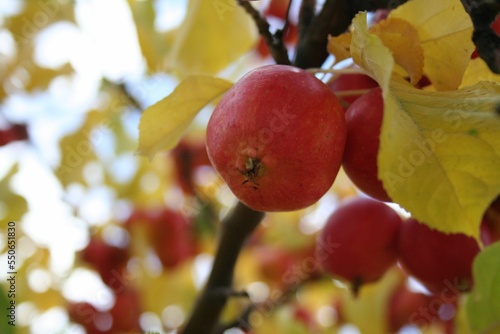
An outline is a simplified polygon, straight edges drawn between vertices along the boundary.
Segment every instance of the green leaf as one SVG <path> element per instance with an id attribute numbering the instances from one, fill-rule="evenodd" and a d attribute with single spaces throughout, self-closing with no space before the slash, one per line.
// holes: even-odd
<path id="1" fill-rule="evenodd" d="M 15 332 L 15 327 L 8 324 L 9 319 L 4 316 L 0 322 L 0 333 L 5 334 L 14 334 Z M 4 289 L 0 288 L 0 309 L 2 310 L 2 314 L 6 314 L 7 310 L 7 309 L 10 305 L 10 301 L 7 297 L 6 292 L 5 294 Z"/>
<path id="2" fill-rule="evenodd" d="M 8 172 L 0 181 L 0 212 L 5 210 L 3 219 L 2 217 L 0 227 L 4 229 L 8 222 L 9 221 L 19 221 L 26 212 L 27 210 L 27 203 L 25 198 L 13 192 L 10 186 L 11 178 L 17 173 L 19 168 L 17 164 L 14 164 Z M 5 229 L 1 230 L 5 232 Z"/>
<path id="3" fill-rule="evenodd" d="M 500 192 L 500 118 L 493 112 L 500 99 L 500 85 L 490 82 L 480 82 L 475 85 L 454 91 L 444 92 L 433 92 L 416 89 L 392 71 L 394 62 L 391 54 L 377 37 L 367 32 L 365 14 L 358 14 L 354 21 L 353 42 L 351 48 L 354 60 L 379 82 L 383 90 L 384 102 L 384 117 L 381 133 L 378 160 L 379 177 L 391 198 L 410 212 L 417 220 L 446 233 L 463 233 L 478 238 L 481 218 L 486 208 Z"/>
<path id="4" fill-rule="evenodd" d="M 497 242 L 483 250 L 476 258 L 473 263 L 474 287 L 467 300 L 466 307 L 466 311 L 468 320 L 472 333 L 500 333 L 500 243 Z"/>
<path id="5" fill-rule="evenodd" d="M 201 109 L 210 102 L 225 92 L 232 86 L 231 82 L 221 79 L 203 75 L 197 76 L 191 76 L 182 81 L 171 94 L 148 108 L 144 111 L 139 124 L 139 141 L 138 154 L 147 156 L 151 159 L 160 150 L 168 150 L 176 146 L 184 132 Z"/>

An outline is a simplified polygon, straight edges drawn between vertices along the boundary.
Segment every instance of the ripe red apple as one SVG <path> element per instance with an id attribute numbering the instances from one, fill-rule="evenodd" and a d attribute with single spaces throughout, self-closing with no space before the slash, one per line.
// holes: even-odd
<path id="1" fill-rule="evenodd" d="M 286 17 L 287 10 L 290 2 L 290 0 L 270 0 L 269 5 L 263 10 L 263 14 L 267 17 L 268 16 L 273 16 L 284 20 Z"/>
<path id="2" fill-rule="evenodd" d="M 110 333 L 141 333 L 141 328 L 139 322 L 139 318 L 142 312 L 140 304 L 140 297 L 137 291 L 129 287 L 123 291 L 115 295 L 115 303 L 109 312 L 112 316 L 113 322 Z"/>
<path id="3" fill-rule="evenodd" d="M 139 322 L 139 318 L 142 312 L 139 295 L 136 291 L 128 288 L 115 295 L 115 303 L 109 311 L 101 311 L 97 309 L 91 304 L 86 302 L 72 303 L 68 305 L 68 312 L 70 320 L 83 326 L 88 334 L 102 334 L 125 333 L 139 333 L 141 329 Z"/>
<path id="4" fill-rule="evenodd" d="M 343 159 L 343 167 L 350 180 L 363 192 L 372 197 L 381 201 L 391 201 L 391 200 L 384 188 L 382 182 L 378 177 L 378 168 L 377 159 L 380 143 L 380 134 L 382 123 L 384 106 L 381 89 L 376 87 L 359 98 L 347 109 L 345 114 L 347 131 L 347 136 L 345 149 Z"/>
<path id="5" fill-rule="evenodd" d="M 316 250 L 316 256 L 325 272 L 333 276 L 347 280 L 354 285 L 354 292 L 361 284 L 376 281 L 397 261 L 397 240 L 398 230 L 402 222 L 400 217 L 392 208 L 381 202 L 367 198 L 357 197 L 345 201 L 330 215 L 318 238 L 318 248 L 325 244 L 333 244 L 337 246 L 330 252 L 325 252 L 320 248 Z"/>
<path id="6" fill-rule="evenodd" d="M 11 142 L 16 141 L 24 140 L 28 138 L 28 134 L 27 130 L 26 125 L 22 124 L 10 124 L 10 127 L 9 127 L 5 129 L 0 129 L 0 146 L 3 146 Z"/>
<path id="7" fill-rule="evenodd" d="M 114 246 L 107 243 L 99 237 L 93 236 L 87 246 L 81 253 L 82 259 L 88 263 L 92 264 L 101 277 L 102 281 L 107 285 L 114 287 L 117 283 L 124 270 L 129 259 L 130 255 L 127 249 Z"/>
<path id="8" fill-rule="evenodd" d="M 187 194 L 194 195 L 195 193 L 195 188 L 193 178 L 197 167 L 204 166 L 210 166 L 210 162 L 208 158 L 204 141 L 189 141 L 184 139 L 171 151 L 174 163 L 176 179 L 182 190 Z"/>
<path id="9" fill-rule="evenodd" d="M 435 297 L 421 293 L 412 291 L 407 288 L 406 285 L 400 285 L 391 295 L 388 302 L 388 311 L 387 315 L 388 327 L 390 333 L 397 333 L 400 328 L 406 325 L 424 326 L 429 324 L 434 321 L 437 321 L 439 317 L 438 314 L 428 310 L 431 303 Z"/>
<path id="10" fill-rule="evenodd" d="M 472 269 L 472 263 L 479 250 L 479 246 L 474 239 L 463 234 L 446 234 L 430 228 L 414 219 L 410 218 L 401 226 L 398 240 L 399 259 L 406 271 L 420 281 L 432 292 L 437 295 L 447 292 L 458 294 L 471 288 L 473 284 Z"/>
<path id="11" fill-rule="evenodd" d="M 345 123 L 342 108 L 332 91 L 322 82 L 308 72 L 291 66 L 279 65 L 269 65 L 252 70 L 241 79 L 222 97 L 208 122 L 206 140 L 209 157 L 214 167 L 238 199 L 251 208 L 258 211 L 288 211 L 297 210 L 312 205 L 322 197 L 331 186 L 339 170 L 345 143 Z"/>
<path id="12" fill-rule="evenodd" d="M 145 224 L 147 228 L 147 236 L 152 247 L 165 268 L 173 269 L 180 265 L 197 253 L 197 246 L 192 225 L 188 218 L 180 212 L 167 208 L 157 208 L 155 209 L 137 209 L 131 216 L 125 224 L 129 226 L 132 224 Z"/>
<path id="13" fill-rule="evenodd" d="M 378 87 L 378 83 L 370 77 L 366 75 L 359 73 L 347 73 L 345 74 L 341 74 L 329 81 L 328 86 L 335 92 L 342 103 L 347 107 L 349 106 L 356 100 L 370 89 Z"/>

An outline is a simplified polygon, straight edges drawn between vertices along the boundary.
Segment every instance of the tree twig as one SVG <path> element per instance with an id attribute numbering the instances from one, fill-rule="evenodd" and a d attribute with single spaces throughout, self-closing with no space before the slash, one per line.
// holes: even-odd
<path id="1" fill-rule="evenodd" d="M 288 52 L 285 46 L 282 36 L 283 36 L 283 32 L 279 30 L 277 34 L 273 34 L 269 31 L 270 26 L 266 19 L 261 15 L 259 11 L 254 8 L 248 1 L 238 0 L 238 4 L 243 7 L 248 14 L 252 17 L 258 29 L 259 33 L 264 39 L 274 60 L 278 64 L 289 65 L 291 64 L 290 60 L 288 56 Z"/>
<path id="2" fill-rule="evenodd" d="M 461 0 L 463 6 L 471 18 L 474 28 L 472 39 L 477 49 L 479 55 L 488 65 L 491 70 L 496 73 L 500 73 L 500 38 L 493 30 L 491 26 L 500 10 L 500 1 Z"/>
<path id="3" fill-rule="evenodd" d="M 407 0 L 326 0 L 320 12 L 311 21 L 309 26 L 300 37 L 297 49 L 296 57 L 293 63 L 296 66 L 301 68 L 320 67 L 329 55 L 326 48 L 328 35 L 336 36 L 346 31 L 355 15 L 360 11 L 384 8 L 396 7 Z"/>
<path id="4" fill-rule="evenodd" d="M 240 202 L 239 202 L 222 222 L 222 231 L 212 269 L 204 290 L 200 296 L 188 321 L 182 332 L 184 334 L 189 334 L 212 333 L 217 327 L 220 314 L 230 296 L 227 291 L 231 289 L 235 264 L 240 251 L 246 239 L 259 224 L 265 213 L 255 211 L 249 208 Z"/>

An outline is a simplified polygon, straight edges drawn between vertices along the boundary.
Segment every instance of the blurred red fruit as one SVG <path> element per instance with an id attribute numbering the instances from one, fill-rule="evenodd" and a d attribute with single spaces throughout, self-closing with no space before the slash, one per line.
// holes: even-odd
<path id="1" fill-rule="evenodd" d="M 3 146 L 11 142 L 16 141 L 24 140 L 28 139 L 28 134 L 27 130 L 26 125 L 22 124 L 11 124 L 10 128 L 4 129 L 0 129 L 0 146 Z"/>
<path id="2" fill-rule="evenodd" d="M 433 296 L 411 291 L 404 285 L 402 285 L 393 292 L 388 303 L 388 327 L 391 333 L 397 333 L 400 328 L 406 325 L 423 326 L 430 324 L 431 320 L 438 320 L 438 314 L 430 312 L 430 319 L 427 315 L 429 306 L 433 299 Z M 426 317 L 422 314 L 423 310 L 426 310 Z"/>
<path id="3" fill-rule="evenodd" d="M 400 228 L 398 246 L 400 261 L 406 271 L 420 281 L 433 293 L 439 295 L 446 292 L 457 294 L 470 290 L 473 284 L 472 271 L 472 263 L 479 250 L 479 246 L 474 239 L 463 234 L 446 234 L 430 228 L 410 217 Z"/>
<path id="4" fill-rule="evenodd" d="M 172 151 L 172 155 L 174 162 L 176 181 L 184 192 L 184 193 L 194 195 L 195 193 L 194 179 L 196 168 L 203 166 L 211 166 L 207 153 L 204 141 L 192 142 L 183 139 Z"/>
<path id="5" fill-rule="evenodd" d="M 290 0 L 270 0 L 268 7 L 263 10 L 264 17 L 265 16 L 273 16 L 284 20 L 286 17 L 287 10 L 290 2 Z"/>
<path id="6" fill-rule="evenodd" d="M 92 265 L 100 275 L 105 284 L 113 288 L 117 288 L 118 285 L 122 284 L 121 280 L 130 255 L 127 249 L 117 247 L 109 244 L 100 238 L 93 236 L 86 248 L 81 253 L 82 259 Z"/>
<path id="7" fill-rule="evenodd" d="M 165 268 L 171 269 L 177 267 L 185 261 L 194 256 L 197 252 L 197 247 L 193 229 L 190 220 L 180 212 L 172 210 L 168 208 L 162 208 L 160 209 L 136 210 L 125 224 L 131 227 L 132 224 L 145 224 L 147 235 L 150 244 Z"/>

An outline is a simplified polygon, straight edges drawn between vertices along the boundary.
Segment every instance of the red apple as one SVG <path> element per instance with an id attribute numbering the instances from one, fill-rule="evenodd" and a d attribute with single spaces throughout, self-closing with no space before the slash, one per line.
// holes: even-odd
<path id="1" fill-rule="evenodd" d="M 273 16 L 284 20 L 286 17 L 287 12 L 290 1 L 291 0 L 270 0 L 269 5 L 263 10 L 263 14 L 267 17 L 268 16 Z"/>
<path id="2" fill-rule="evenodd" d="M 446 292 L 457 294 L 470 289 L 473 285 L 472 268 L 472 263 L 479 250 L 479 246 L 474 239 L 463 234 L 446 234 L 430 228 L 410 217 L 401 227 L 398 242 L 399 259 L 406 271 L 420 281 L 433 293 L 439 295 Z"/>
<path id="3" fill-rule="evenodd" d="M 191 221 L 184 215 L 180 212 L 167 208 L 158 208 L 154 209 L 137 209 L 131 216 L 125 224 L 129 226 L 132 224 L 145 224 L 147 232 L 147 237 L 152 247 L 165 268 L 171 269 L 175 268 L 194 256 L 197 252 L 197 246 Z"/>
<path id="4" fill-rule="evenodd" d="M 130 256 L 130 255 L 127 249 L 114 246 L 107 243 L 99 237 L 93 236 L 88 244 L 81 254 L 83 260 L 93 265 L 93 266 L 99 274 L 104 283 L 112 287 L 116 285 L 123 273 Z"/>
<path id="5" fill-rule="evenodd" d="M 268 65 L 256 69 L 250 72 L 241 79 L 225 94 L 216 107 L 207 126 L 207 150 L 213 166 L 237 198 L 252 209 L 259 211 L 288 211 L 297 210 L 312 205 L 322 197 L 331 186 L 339 170 L 345 143 L 345 123 L 342 108 L 332 91 L 322 82 L 308 72 L 291 66 L 279 65 Z"/>
<path id="6" fill-rule="evenodd" d="M 378 87 L 378 83 L 370 77 L 366 75 L 362 74 L 354 73 L 348 73 L 346 74 L 342 74 L 335 77 L 327 84 L 337 95 L 337 96 L 346 107 L 350 106 L 350 105 L 367 91 L 367 90 Z"/>
<path id="7" fill-rule="evenodd" d="M 384 203 L 367 198 L 358 197 L 345 200 L 329 217 L 318 238 L 318 247 L 327 244 L 337 245 L 328 253 L 320 248 L 316 251 L 317 258 L 325 272 L 331 275 L 351 282 L 354 286 L 354 292 L 361 284 L 376 281 L 397 261 L 397 237 L 399 228 L 401 224 L 401 218 L 395 211 Z"/>
<path id="8" fill-rule="evenodd" d="M 374 198 L 383 201 L 391 201 L 383 186 L 382 182 L 378 177 L 378 164 L 377 160 L 380 143 L 380 134 L 382 123 L 384 106 L 381 89 L 376 87 L 358 99 L 347 109 L 345 114 L 347 130 L 347 136 L 345 149 L 343 159 L 343 168 L 350 179 L 361 191 Z"/>
<path id="9" fill-rule="evenodd" d="M 0 146 L 3 146 L 11 142 L 16 141 L 24 140 L 28 139 L 28 134 L 27 130 L 26 125 L 22 124 L 10 124 L 10 127 L 9 127 L 5 129 L 0 129 Z"/>
<path id="10" fill-rule="evenodd" d="M 393 292 L 388 303 L 388 311 L 387 315 L 388 319 L 388 327 L 391 333 L 397 333 L 400 328 L 406 325 L 413 325 L 421 327 L 429 324 L 432 322 L 437 321 L 439 317 L 438 314 L 428 310 L 429 306 L 435 297 L 421 293 L 411 291 L 404 285 L 402 285 Z"/>
<path id="11" fill-rule="evenodd" d="M 197 167 L 204 166 L 210 166 L 210 162 L 208 158 L 204 141 L 195 142 L 193 141 L 182 140 L 171 152 L 174 162 L 175 173 L 177 182 L 186 194 L 195 195 L 195 188 L 193 178 Z"/>

